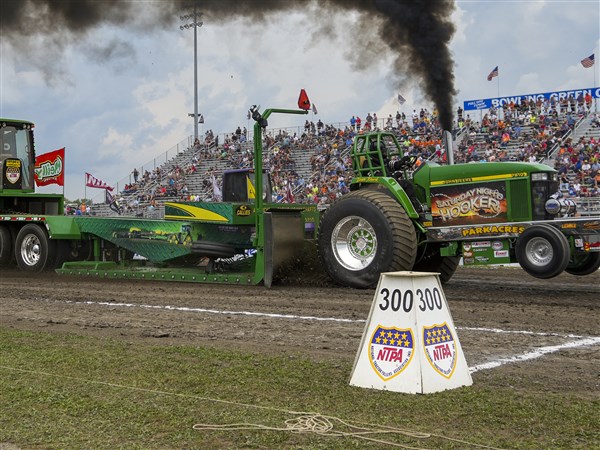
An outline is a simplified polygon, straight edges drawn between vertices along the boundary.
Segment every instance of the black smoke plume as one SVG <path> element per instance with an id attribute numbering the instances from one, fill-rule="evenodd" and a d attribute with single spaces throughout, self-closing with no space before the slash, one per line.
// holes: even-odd
<path id="1" fill-rule="evenodd" d="M 315 25 L 320 36 L 313 36 L 314 41 L 326 37 L 331 28 L 331 12 L 358 12 L 360 16 L 356 29 L 356 39 L 349 44 L 352 48 L 345 51 L 354 67 L 365 70 L 369 62 L 392 54 L 393 62 L 390 75 L 396 88 L 400 89 L 406 80 L 416 80 L 426 95 L 437 107 L 441 124 L 444 129 L 451 129 L 453 99 L 455 94 L 452 56 L 448 46 L 455 29 L 449 18 L 454 9 L 454 0 L 314 0 L 308 1 L 284 0 L 203 0 L 197 2 L 197 7 L 207 14 L 214 23 L 221 23 L 240 18 L 252 23 L 266 20 L 275 13 L 294 10 L 300 11 L 317 10 L 320 22 Z M 23 50 L 39 49 L 40 39 L 47 41 L 46 53 L 60 52 L 65 45 L 82 37 L 89 31 L 103 24 L 109 24 L 132 28 L 141 32 L 150 32 L 157 27 L 166 28 L 179 20 L 179 15 L 193 8 L 194 4 L 184 0 L 143 2 L 126 0 L 4 0 L 0 9 L 0 38 Z M 115 53 L 109 49 L 118 45 L 113 42 L 104 46 L 100 45 L 96 55 L 109 57 Z M 380 48 L 386 54 L 378 55 Z M 370 45 L 376 41 L 381 45 Z"/>

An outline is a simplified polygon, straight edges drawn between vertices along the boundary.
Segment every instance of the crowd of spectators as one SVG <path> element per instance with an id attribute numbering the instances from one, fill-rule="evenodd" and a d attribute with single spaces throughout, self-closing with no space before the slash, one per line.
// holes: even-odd
<path id="1" fill-rule="evenodd" d="M 597 137 L 593 136 L 589 138 L 581 137 L 576 142 L 571 139 L 567 139 L 560 147 L 555 160 L 555 168 L 558 172 L 560 179 L 560 187 L 562 192 L 572 197 L 592 197 L 600 195 L 600 121 L 596 114 L 592 121 L 592 127 L 598 130 Z"/>
<path id="2" fill-rule="evenodd" d="M 537 162 L 548 158 L 551 150 L 568 134 L 572 131 L 578 119 L 588 113 L 584 102 L 582 110 L 575 107 L 571 108 L 570 103 L 562 105 L 558 102 L 537 100 L 537 102 L 524 102 L 518 105 L 511 103 L 505 104 L 501 110 L 492 107 L 482 118 L 480 122 L 473 121 L 468 114 L 465 118 L 460 110 L 458 116 L 458 127 L 466 129 L 468 136 L 459 144 L 455 162 L 487 161 L 520 161 Z"/>
<path id="3" fill-rule="evenodd" d="M 270 171 L 273 189 L 273 201 L 282 202 L 313 203 L 322 207 L 348 192 L 348 183 L 353 175 L 349 150 L 356 135 L 373 130 L 385 130 L 394 132 L 405 153 L 417 156 L 417 166 L 426 160 L 446 161 L 441 139 L 442 132 L 435 109 L 423 108 L 410 114 L 398 111 L 395 116 L 379 119 L 376 114 L 367 113 L 363 119 L 358 115 L 352 116 L 346 124 L 333 125 L 307 120 L 301 129 L 267 131 L 263 137 L 263 166 Z M 579 118 L 590 112 L 590 99 L 582 98 L 557 101 L 535 101 L 505 104 L 501 109 L 491 108 L 477 121 L 458 108 L 454 133 L 462 132 L 465 136 L 455 149 L 455 162 L 520 161 L 536 162 L 548 158 L 550 150 L 559 147 L 556 158 L 556 167 L 562 179 L 561 188 L 570 195 L 577 196 L 599 195 L 598 186 L 600 182 L 600 142 L 595 139 L 579 139 L 575 143 L 568 137 Z M 223 166 L 233 169 L 253 167 L 253 147 L 246 128 L 239 126 L 234 132 L 219 137 L 210 130 L 190 148 L 191 155 L 183 166 L 176 165 L 165 171 L 160 167 L 140 174 L 134 169 L 134 182 L 126 186 L 122 194 L 130 199 L 124 207 L 135 211 L 143 204 L 153 209 L 162 198 L 198 201 L 220 200 L 216 194 L 219 189 Z M 202 178 L 193 193 L 188 187 L 188 178 L 197 174 Z M 594 128 L 600 125 L 596 115 L 592 120 Z"/>

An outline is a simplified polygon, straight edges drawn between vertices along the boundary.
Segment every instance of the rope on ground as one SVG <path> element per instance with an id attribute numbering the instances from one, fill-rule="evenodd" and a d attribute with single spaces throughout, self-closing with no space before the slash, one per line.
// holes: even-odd
<path id="1" fill-rule="evenodd" d="M 192 428 L 201 431 L 237 431 L 241 430 L 254 431 L 264 430 L 269 431 L 300 433 L 312 433 L 324 436 L 360 439 L 393 447 L 415 450 L 428 450 L 421 447 L 415 447 L 387 440 L 376 438 L 371 436 L 386 434 L 400 435 L 415 439 L 428 439 L 433 437 L 458 443 L 473 447 L 494 450 L 502 450 L 495 447 L 472 443 L 467 441 L 434 434 L 410 431 L 404 430 L 394 427 L 357 422 L 352 423 L 336 417 L 326 416 L 316 413 L 285 411 L 290 414 L 298 415 L 298 417 L 286 420 L 285 427 L 273 427 L 260 424 L 242 423 L 235 423 L 222 425 L 218 424 L 209 424 L 197 423 Z M 344 431 L 334 428 L 336 424 L 347 427 L 350 431 Z"/>
<path id="2" fill-rule="evenodd" d="M 115 388 L 190 399 L 279 412 L 285 413 L 296 417 L 285 421 L 285 427 L 274 427 L 258 424 L 239 423 L 229 424 L 206 424 L 198 423 L 193 425 L 193 429 L 201 431 L 209 431 L 261 430 L 300 433 L 313 433 L 324 436 L 361 439 L 390 446 L 414 450 L 427 450 L 420 447 L 413 447 L 390 441 L 378 439 L 370 436 L 381 434 L 394 434 L 419 439 L 438 438 L 478 448 L 494 450 L 503 450 L 498 448 L 470 442 L 435 434 L 410 431 L 388 426 L 359 422 L 352 423 L 335 417 L 322 415 L 318 413 L 292 411 L 280 408 L 231 401 L 214 398 L 125 385 L 97 380 L 93 380 L 48 372 L 18 368 L 0 365 L 0 369 L 70 380 L 84 383 L 102 385 Z M 335 430 L 334 423 L 347 427 L 350 431 Z"/>

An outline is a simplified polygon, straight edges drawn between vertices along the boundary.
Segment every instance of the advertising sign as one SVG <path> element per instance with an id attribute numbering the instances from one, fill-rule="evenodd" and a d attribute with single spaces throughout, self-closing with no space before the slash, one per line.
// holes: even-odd
<path id="1" fill-rule="evenodd" d="M 504 182 L 491 182 L 483 184 L 450 185 L 431 188 L 431 206 L 433 226 L 466 225 L 500 222 L 507 220 L 507 209 L 506 190 Z"/>
<path id="2" fill-rule="evenodd" d="M 53 151 L 37 156 L 35 160 L 34 176 L 35 182 L 37 186 L 43 186 L 51 184 L 57 184 L 64 187 L 64 167 L 65 149 L 63 148 L 58 150 Z"/>

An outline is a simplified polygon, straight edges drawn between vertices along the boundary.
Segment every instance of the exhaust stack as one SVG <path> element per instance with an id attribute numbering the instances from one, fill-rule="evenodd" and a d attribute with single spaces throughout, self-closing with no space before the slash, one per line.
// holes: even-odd
<path id="1" fill-rule="evenodd" d="M 453 144 L 453 137 L 451 131 L 444 130 L 442 134 L 442 144 L 447 156 L 447 161 L 448 165 L 454 165 Z"/>

